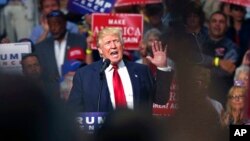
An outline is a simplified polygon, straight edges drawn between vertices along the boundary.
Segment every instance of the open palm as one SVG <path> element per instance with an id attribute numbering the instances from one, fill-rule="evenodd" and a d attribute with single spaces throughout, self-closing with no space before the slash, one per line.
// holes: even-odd
<path id="1" fill-rule="evenodd" d="M 147 56 L 147 59 L 153 64 L 157 67 L 167 67 L 167 52 L 165 47 L 165 50 L 162 46 L 162 43 L 159 41 L 154 41 L 152 44 L 152 50 L 153 56 L 151 57 L 152 56 Z"/>

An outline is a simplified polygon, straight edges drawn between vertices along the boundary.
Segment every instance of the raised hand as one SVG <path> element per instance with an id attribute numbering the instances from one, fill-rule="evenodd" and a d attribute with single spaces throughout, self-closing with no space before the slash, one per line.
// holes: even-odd
<path id="1" fill-rule="evenodd" d="M 244 55 L 242 62 L 242 65 L 246 65 L 250 66 L 250 50 L 247 50 L 245 54 Z"/>
<path id="2" fill-rule="evenodd" d="M 227 60 L 221 59 L 223 60 L 220 60 L 219 64 L 220 68 L 227 72 L 231 74 L 234 72 L 236 67 L 233 61 L 231 60 Z"/>
<path id="3" fill-rule="evenodd" d="M 153 56 L 147 56 L 146 58 L 153 64 L 157 67 L 167 67 L 167 49 L 162 47 L 162 45 L 161 41 L 154 41 L 152 44 L 152 50 Z"/>

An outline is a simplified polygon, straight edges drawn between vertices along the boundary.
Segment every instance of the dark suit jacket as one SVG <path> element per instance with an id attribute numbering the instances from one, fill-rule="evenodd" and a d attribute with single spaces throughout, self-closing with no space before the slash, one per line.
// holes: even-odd
<path id="1" fill-rule="evenodd" d="M 36 53 L 38 57 L 42 68 L 42 79 L 43 79 L 46 86 L 45 87 L 47 93 L 59 96 L 59 84 L 60 78 L 56 62 L 56 59 L 54 49 L 54 40 L 51 36 L 35 46 L 35 55 Z M 70 48 L 75 46 L 82 47 L 85 51 L 86 45 L 86 40 L 84 36 L 72 33 L 68 33 L 68 36 L 66 45 L 65 60 L 63 61 L 67 60 L 67 53 L 69 49 Z"/>
<path id="2" fill-rule="evenodd" d="M 72 106 L 76 111 L 80 112 L 109 112 L 113 110 L 112 103 L 111 103 L 109 91 L 106 79 L 102 81 L 99 74 L 100 69 L 102 65 L 102 60 L 95 62 L 82 68 L 77 71 L 74 77 L 73 83 L 73 87 L 70 94 L 68 102 L 70 106 Z M 128 71 L 131 80 L 133 92 L 134 104 L 134 110 L 142 110 L 151 112 L 152 108 L 152 103 L 153 101 L 159 104 L 165 104 L 169 93 L 170 83 L 172 79 L 172 73 L 168 72 L 160 72 L 159 70 L 160 83 L 155 83 L 155 79 L 153 78 L 152 74 L 147 66 L 145 65 L 129 62 L 124 61 Z M 98 98 L 100 94 L 100 110 L 98 111 Z M 102 90 L 101 89 L 101 83 L 103 83 Z"/>

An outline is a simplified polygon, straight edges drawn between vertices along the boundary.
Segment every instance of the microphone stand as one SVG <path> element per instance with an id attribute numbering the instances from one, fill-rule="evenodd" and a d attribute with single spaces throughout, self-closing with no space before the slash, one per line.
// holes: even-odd
<path id="1" fill-rule="evenodd" d="M 110 62 L 110 60 L 109 59 L 105 59 L 103 62 L 103 64 L 100 71 L 99 76 L 100 74 L 100 81 L 101 85 L 99 91 L 97 107 L 97 112 L 101 111 L 100 110 L 100 105 L 101 95 L 103 87 L 103 82 L 105 79 L 105 75 L 104 77 L 105 73 L 105 69 L 109 66 Z"/>
<path id="2" fill-rule="evenodd" d="M 98 101 L 98 106 L 97 104 L 98 108 L 97 106 L 97 112 L 100 112 L 100 105 L 101 95 L 103 87 L 103 83 L 106 77 L 105 76 L 105 72 L 101 72 L 103 73 L 100 73 L 100 81 L 101 85 L 99 90 Z"/>

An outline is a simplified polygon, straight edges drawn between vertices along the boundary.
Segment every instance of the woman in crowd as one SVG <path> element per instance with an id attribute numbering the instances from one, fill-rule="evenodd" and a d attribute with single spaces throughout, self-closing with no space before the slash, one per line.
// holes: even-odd
<path id="1" fill-rule="evenodd" d="M 242 86 L 246 88 L 247 90 L 248 88 L 248 83 L 249 85 L 248 80 L 250 69 L 250 67 L 246 65 L 242 65 L 240 66 L 236 69 L 234 79 L 235 85 Z"/>
<path id="2" fill-rule="evenodd" d="M 244 87 L 238 86 L 233 86 L 229 91 L 225 112 L 222 113 L 221 119 L 221 123 L 223 127 L 226 127 L 230 125 L 242 125 L 249 124 L 249 120 L 247 119 L 246 112 L 246 90 Z"/>
<path id="3" fill-rule="evenodd" d="M 227 37 L 229 37 L 232 41 L 238 45 L 239 59 L 237 63 L 237 66 L 239 66 L 242 60 L 244 55 L 248 48 L 248 43 L 250 32 L 249 33 L 250 27 L 250 22 L 249 20 L 245 20 L 246 11 L 246 7 L 238 5 L 231 4 L 230 7 L 230 11 L 231 15 L 230 20 L 230 25 L 227 32 Z"/>

